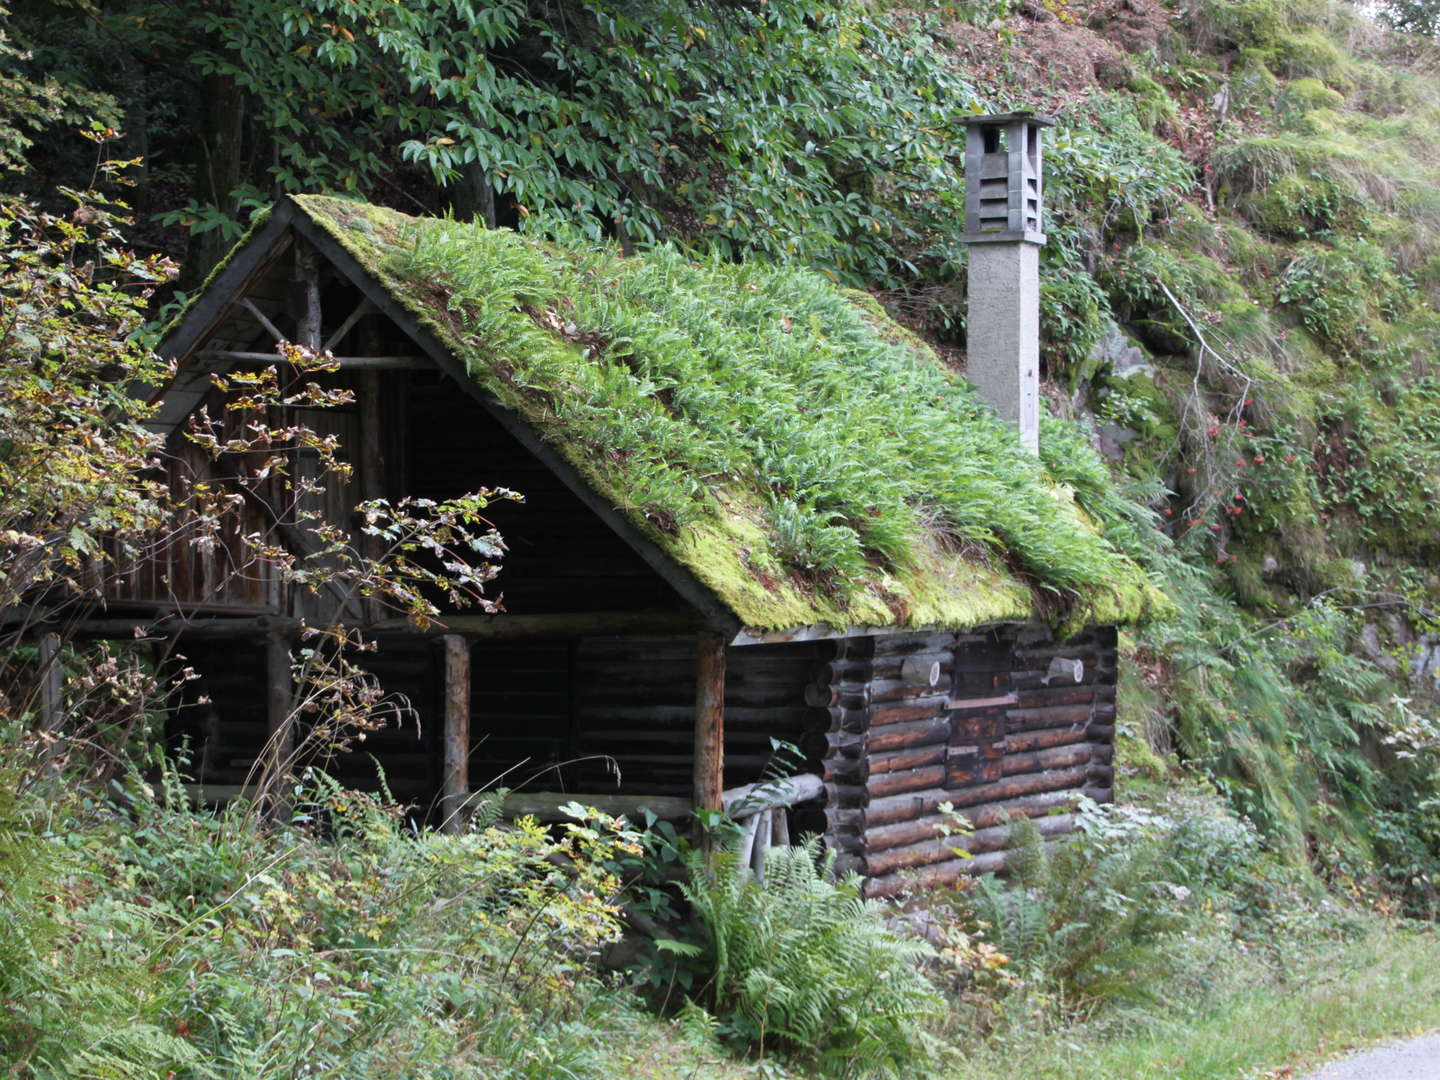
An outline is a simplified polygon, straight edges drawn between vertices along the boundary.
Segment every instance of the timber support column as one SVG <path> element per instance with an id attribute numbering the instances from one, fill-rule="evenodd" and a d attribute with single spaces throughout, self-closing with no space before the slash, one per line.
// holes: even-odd
<path id="1" fill-rule="evenodd" d="M 269 796 L 273 813 L 279 817 L 288 803 L 290 775 L 294 766 L 295 740 L 293 710 L 293 678 L 289 639 L 284 634 L 270 633 L 266 640 L 267 688 L 267 729 L 266 760 L 259 777 L 263 797 Z"/>
<path id="2" fill-rule="evenodd" d="M 1039 395 L 1039 252 L 1043 245 L 1041 128 L 1053 125 L 1053 119 L 1026 113 L 966 117 L 966 231 L 963 238 L 968 245 L 967 378 L 999 416 L 1017 428 L 1024 447 L 1038 454 Z"/>
<path id="3" fill-rule="evenodd" d="M 696 698 L 694 724 L 694 771 L 693 800 L 696 811 L 723 811 L 725 662 L 725 639 L 717 633 L 702 632 L 697 635 Z M 708 859 L 712 853 L 712 839 L 702 828 L 702 846 Z"/>
<path id="4" fill-rule="evenodd" d="M 462 635 L 448 634 L 443 637 L 445 660 L 445 694 L 443 772 L 441 812 L 441 830 L 456 833 L 463 831 L 465 803 L 469 795 L 468 761 L 470 746 L 470 719 L 471 685 L 469 644 Z"/>
<path id="5" fill-rule="evenodd" d="M 59 749 L 57 741 L 64 726 L 63 699 L 63 674 L 60 657 L 62 649 L 60 635 L 51 631 L 41 635 L 39 642 L 41 721 L 41 729 L 47 739 L 44 756 L 47 763 L 53 763 Z"/>

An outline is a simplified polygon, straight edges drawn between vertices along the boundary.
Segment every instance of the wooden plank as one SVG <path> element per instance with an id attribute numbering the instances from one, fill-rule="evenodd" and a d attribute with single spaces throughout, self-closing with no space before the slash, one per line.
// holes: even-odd
<path id="1" fill-rule="evenodd" d="M 697 635 L 695 716 L 694 723 L 693 800 L 697 810 L 724 810 L 724 751 L 725 637 L 717 633 L 703 632 Z M 703 840 L 707 853 L 711 851 L 711 840 L 707 835 Z"/>
<path id="2" fill-rule="evenodd" d="M 444 831 L 453 833 L 462 831 L 464 823 L 464 805 L 469 793 L 468 767 L 470 743 L 470 661 L 469 642 L 457 635 L 447 635 L 443 638 L 445 653 L 445 695 L 441 827 Z"/>

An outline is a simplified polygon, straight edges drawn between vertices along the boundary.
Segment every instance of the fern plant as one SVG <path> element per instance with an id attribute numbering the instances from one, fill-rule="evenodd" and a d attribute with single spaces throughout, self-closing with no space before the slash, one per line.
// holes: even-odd
<path id="1" fill-rule="evenodd" d="M 858 878 L 832 880 L 833 853 L 822 854 L 818 837 L 796 847 L 773 848 L 767 855 L 763 883 L 746 872 L 733 852 L 722 854 L 710 870 L 698 854 L 689 859 L 691 881 L 683 888 L 704 928 L 712 978 L 708 987 L 708 1004 L 720 1017 L 719 1029 L 733 1039 L 764 1048 L 777 1044 L 829 1076 L 909 1076 L 927 1057 L 926 1021 L 939 1012 L 940 1002 L 920 966 L 932 951 L 923 941 L 898 936 L 886 927 L 883 907 L 860 896 Z"/>

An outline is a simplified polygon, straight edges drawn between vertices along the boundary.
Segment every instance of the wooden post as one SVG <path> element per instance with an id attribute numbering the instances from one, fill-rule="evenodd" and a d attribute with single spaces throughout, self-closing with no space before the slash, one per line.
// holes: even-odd
<path id="1" fill-rule="evenodd" d="M 41 635 L 39 643 L 39 656 L 41 676 L 40 694 L 41 702 L 41 729 L 49 735 L 58 735 L 63 725 L 63 673 L 60 661 L 61 641 L 56 632 L 47 632 Z"/>
<path id="2" fill-rule="evenodd" d="M 303 298 L 301 308 L 297 343 L 318 351 L 321 347 L 322 317 L 317 253 L 307 245 L 296 245 L 296 278 L 301 284 Z"/>
<path id="3" fill-rule="evenodd" d="M 43 760 L 48 768 L 53 768 L 59 749 L 57 741 L 63 728 L 63 673 L 60 660 L 61 640 L 57 633 L 47 632 L 41 635 L 39 642 L 40 686 L 40 727 L 44 737 Z"/>
<path id="4" fill-rule="evenodd" d="M 697 635 L 696 693 L 694 741 L 693 786 L 694 805 L 697 810 L 723 810 L 724 707 L 725 691 L 725 640 L 721 635 L 710 632 L 702 632 Z M 711 839 L 702 830 L 702 845 L 708 856 L 711 850 Z"/>
<path id="5" fill-rule="evenodd" d="M 267 696 L 268 762 L 260 777 L 261 790 L 274 794 L 273 811 L 279 816 L 287 800 L 288 792 L 283 790 L 288 783 L 294 749 L 294 727 L 291 715 L 293 700 L 292 675 L 289 639 L 281 634 L 267 635 Z"/>
<path id="6" fill-rule="evenodd" d="M 441 828 L 447 832 L 460 832 L 463 827 L 463 808 L 469 793 L 468 762 L 470 743 L 470 660 L 469 645 L 463 636 L 450 634 L 444 636 L 445 670 L 444 759 Z"/>

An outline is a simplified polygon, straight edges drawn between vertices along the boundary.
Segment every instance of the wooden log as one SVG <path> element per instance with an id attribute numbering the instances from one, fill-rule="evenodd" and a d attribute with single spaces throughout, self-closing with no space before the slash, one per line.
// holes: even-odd
<path id="1" fill-rule="evenodd" d="M 470 709 L 471 699 L 470 645 L 465 639 L 457 635 L 447 635 L 443 638 L 445 655 L 445 696 L 441 828 L 453 833 L 462 831 L 464 824 L 464 806 L 469 794 Z"/>
<path id="2" fill-rule="evenodd" d="M 869 709 L 869 723 L 871 728 L 881 728 L 893 725 L 921 721 L 943 715 L 947 706 L 946 699 L 942 697 L 929 697 L 908 701 L 901 705 L 891 704 Z"/>
<path id="3" fill-rule="evenodd" d="M 1008 729 L 1012 732 L 1027 732 L 1044 727 L 1063 727 L 1090 723 L 1095 706 L 1087 702 L 1078 706 L 1043 706 L 1036 708 L 1012 708 L 1008 711 L 1007 718 Z"/>
<path id="4" fill-rule="evenodd" d="M 907 792 L 921 790 L 943 784 L 946 777 L 945 765 L 934 765 L 901 771 L 885 773 L 869 778 L 865 785 L 870 798 L 877 799 Z"/>
<path id="5" fill-rule="evenodd" d="M 1009 823 L 977 830 L 967 835 L 942 836 L 882 851 L 867 850 L 866 866 L 868 875 L 880 876 L 901 870 L 951 860 L 958 849 L 976 856 L 1010 847 L 1013 829 Z M 1073 832 L 1076 826 L 1075 816 L 1071 813 L 1038 818 L 1033 823 L 1041 836 L 1048 838 Z"/>
<path id="6" fill-rule="evenodd" d="M 779 847 L 786 847 L 790 846 L 789 819 L 789 813 L 784 808 L 777 808 L 772 814 L 772 825 L 769 845 Z"/>
<path id="7" fill-rule="evenodd" d="M 1088 787 L 1082 790 L 1067 789 L 958 809 L 954 812 L 969 822 L 972 829 L 986 829 L 1002 824 L 1010 817 L 1034 817 L 1060 809 L 1070 809 L 1084 796 L 1100 801 L 1097 797 L 1110 794 L 1108 789 Z M 866 842 L 870 850 L 877 851 L 914 844 L 936 837 L 941 829 L 953 829 L 955 822 L 949 815 L 933 814 L 907 821 L 870 828 L 866 833 Z"/>
<path id="8" fill-rule="evenodd" d="M 695 699 L 693 785 L 693 802 L 698 811 L 723 811 L 725 668 L 725 638 L 709 631 L 696 634 Z M 713 840 L 707 833 L 701 838 L 708 859 L 713 854 Z"/>
<path id="9" fill-rule="evenodd" d="M 925 766 L 940 764 L 946 760 L 948 747 L 943 743 L 935 743 L 928 746 L 922 746 L 898 750 L 883 754 L 869 754 L 869 774 L 872 778 L 880 774 L 916 769 Z"/>
<path id="10" fill-rule="evenodd" d="M 1085 726 L 1078 727 L 1050 728 L 1035 731 L 1012 733 L 1005 740 L 1007 754 L 1015 754 L 1092 741 L 1092 735 Z"/>
<path id="11" fill-rule="evenodd" d="M 828 783 L 843 784 L 864 785 L 869 777 L 870 760 L 867 755 L 862 754 L 856 757 L 848 757 L 836 756 L 828 758 L 823 762 L 824 778 Z"/>
<path id="12" fill-rule="evenodd" d="M 865 873 L 878 877 L 937 863 L 947 863 L 955 857 L 955 851 L 968 851 L 972 858 L 1008 849 L 1014 833 L 1013 825 L 996 825 L 990 828 L 978 829 L 970 834 L 942 837 L 884 851 L 868 851 L 865 855 Z M 1034 820 L 1034 824 L 1041 837 L 1052 838 L 1076 832 L 1076 817 L 1072 814 L 1058 814 Z"/>
<path id="13" fill-rule="evenodd" d="M 864 882 L 863 891 L 866 898 L 883 898 L 916 888 L 928 888 L 953 883 L 969 875 L 1003 870 L 1010 853 L 1003 850 L 966 859 L 956 858 L 919 868 L 888 875 L 870 877 Z"/>
<path id="14" fill-rule="evenodd" d="M 775 807 L 791 807 L 825 796 L 825 786 L 820 776 L 808 773 L 770 781 L 764 781 L 741 786 L 724 792 L 722 798 L 723 810 L 737 818 L 758 813 Z"/>
<path id="15" fill-rule="evenodd" d="M 1008 776 L 1088 764 L 1097 748 L 1083 742 L 1078 744 L 1028 752 L 1004 755 L 1002 774 Z"/>
<path id="16" fill-rule="evenodd" d="M 1115 687 L 1110 685 L 1084 684 L 1077 686 L 1040 687 L 1016 691 L 1017 703 L 1022 709 L 1070 705 L 1088 705 L 1094 702 L 1111 703 L 1115 696 Z"/>
<path id="17" fill-rule="evenodd" d="M 1095 742 L 1104 744 L 1113 743 L 1115 729 L 1113 725 L 1092 723 L 1087 729 L 1090 739 Z"/>
<path id="18" fill-rule="evenodd" d="M 764 812 L 752 816 L 744 825 L 738 851 L 738 865 L 743 869 L 755 870 L 755 850 L 762 823 L 769 823 Z"/>
<path id="19" fill-rule="evenodd" d="M 955 634 L 946 632 L 896 635 L 878 637 L 874 639 L 874 653 L 878 655 L 935 652 L 948 652 L 955 641 Z"/>
<path id="20" fill-rule="evenodd" d="M 905 658 L 901 665 L 900 672 L 901 680 L 913 686 L 934 687 L 940 682 L 941 664 L 939 658 L 922 655 L 913 655 Z"/>
<path id="21" fill-rule="evenodd" d="M 1069 788 L 1080 789 L 1088 783 L 1090 770 L 1083 766 L 1007 777 L 995 781 L 957 790 L 938 785 L 929 788 L 882 797 L 872 798 L 867 807 L 868 819 L 871 827 L 920 817 L 933 812 L 940 803 L 949 802 L 958 807 L 978 805 Z"/>
<path id="22" fill-rule="evenodd" d="M 845 808 L 850 809 L 864 807 L 868 802 L 868 795 L 863 785 L 840 783 L 827 780 L 825 784 L 826 802 L 827 808 Z"/>
<path id="23" fill-rule="evenodd" d="M 825 812 L 828 831 L 837 832 L 845 831 L 852 832 L 863 832 L 866 824 L 866 816 L 864 810 L 856 808 L 846 808 L 826 805 Z"/>
<path id="24" fill-rule="evenodd" d="M 270 319 L 247 297 L 242 297 L 240 303 L 263 328 L 278 342 L 286 340 L 286 335 L 282 334 Z M 273 353 L 268 356 L 272 362 L 279 359 L 278 354 Z"/>
<path id="25" fill-rule="evenodd" d="M 899 677 L 891 679 L 873 679 L 869 685 L 869 694 L 871 702 L 900 702 L 919 697 L 931 697 L 936 696 L 933 688 L 929 685 L 914 685 Z"/>
<path id="26" fill-rule="evenodd" d="M 917 720 L 893 724 L 871 732 L 868 738 L 868 747 L 871 753 L 877 753 L 947 742 L 950 736 L 951 723 L 945 716 L 928 716 Z"/>
<path id="27" fill-rule="evenodd" d="M 295 749 L 294 722 L 291 715 L 293 684 L 289 639 L 279 633 L 267 636 L 266 647 L 267 691 L 266 700 L 268 764 L 263 782 L 278 797 L 271 810 L 278 814 L 283 812 L 284 800 L 279 791 L 286 787 Z"/>

